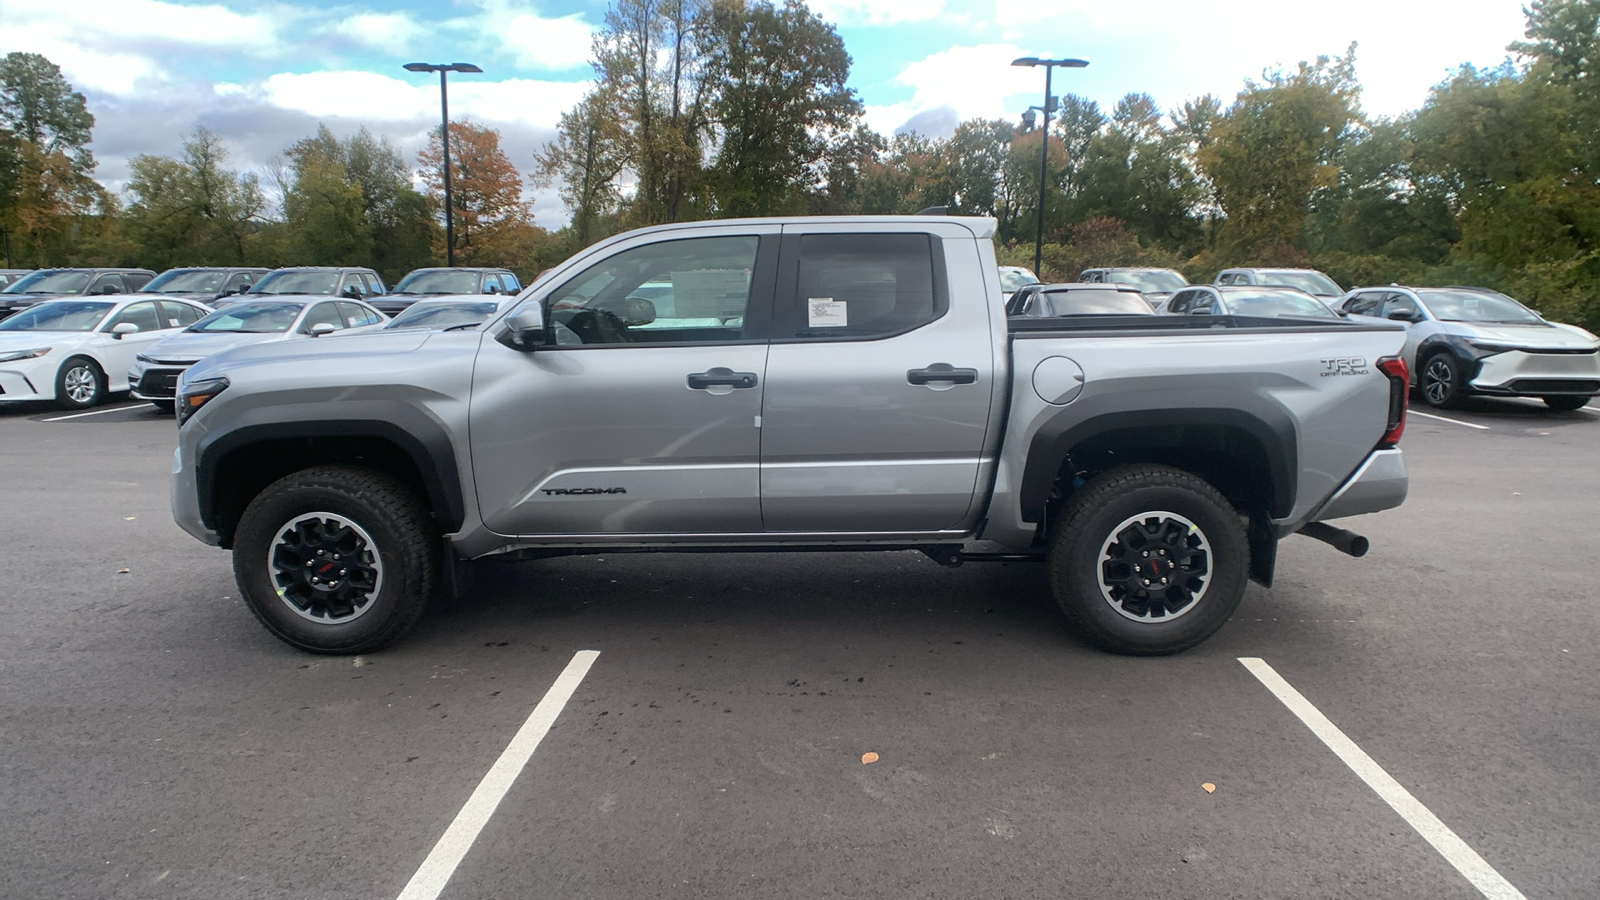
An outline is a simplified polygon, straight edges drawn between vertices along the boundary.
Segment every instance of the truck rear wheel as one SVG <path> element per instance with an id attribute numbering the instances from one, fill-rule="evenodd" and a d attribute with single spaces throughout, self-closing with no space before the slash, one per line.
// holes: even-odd
<path id="1" fill-rule="evenodd" d="M 1219 630 L 1239 605 L 1248 579 L 1249 551 L 1245 529 L 1237 511 L 1216 489 L 1200 478 L 1178 469 L 1157 465 L 1134 465 L 1111 470 L 1093 477 L 1069 498 L 1051 543 L 1047 566 L 1055 598 L 1072 625 L 1094 643 L 1113 652 L 1135 655 L 1164 655 L 1194 647 Z"/>
<path id="2" fill-rule="evenodd" d="M 440 538 L 424 503 L 400 481 L 376 470 L 326 465 L 293 473 L 269 485 L 248 505 L 236 529 L 233 556 L 236 579 L 249 608 L 270 632 L 292 646 L 316 653 L 351 654 L 377 650 L 400 638 L 420 619 L 440 577 Z"/>

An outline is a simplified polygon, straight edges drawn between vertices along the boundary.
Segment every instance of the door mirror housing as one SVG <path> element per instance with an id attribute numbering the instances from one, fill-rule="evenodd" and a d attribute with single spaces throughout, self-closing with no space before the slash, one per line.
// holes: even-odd
<path id="1" fill-rule="evenodd" d="M 331 323 L 325 322 L 320 322 L 311 326 L 309 333 L 311 337 L 321 337 L 333 333 L 339 329 Z"/>
<path id="2" fill-rule="evenodd" d="M 111 329 L 114 339 L 120 340 L 126 335 L 138 333 L 140 329 L 137 324 L 130 322 L 121 322 Z"/>
<path id="3" fill-rule="evenodd" d="M 545 341 L 545 326 L 543 305 L 537 302 L 533 302 L 524 305 L 507 317 L 496 339 L 506 346 L 521 352 L 532 352 Z"/>
<path id="4" fill-rule="evenodd" d="M 1420 321 L 1420 317 L 1415 311 L 1407 310 L 1395 310 L 1390 312 L 1386 317 L 1390 320 L 1412 323 Z"/>

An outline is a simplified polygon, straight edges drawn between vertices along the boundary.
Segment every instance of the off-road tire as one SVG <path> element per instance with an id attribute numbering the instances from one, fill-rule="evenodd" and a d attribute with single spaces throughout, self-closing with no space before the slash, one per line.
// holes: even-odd
<path id="1" fill-rule="evenodd" d="M 330 465 L 301 470 L 273 482 L 250 501 L 235 531 L 233 557 L 236 579 L 249 609 L 270 632 L 292 646 L 315 653 L 352 654 L 375 651 L 398 640 L 421 618 L 440 581 L 442 542 L 426 504 L 410 488 L 387 474 L 366 468 Z M 275 565 L 280 551 L 289 552 L 294 525 L 314 513 L 325 513 L 354 524 L 364 535 L 356 540 L 365 559 L 376 561 L 376 591 L 365 594 L 362 609 L 343 620 L 314 621 L 299 611 L 280 585 L 286 570 Z"/>
<path id="2" fill-rule="evenodd" d="M 64 362 L 58 371 L 55 382 L 56 405 L 62 409 L 69 410 L 87 409 L 100 403 L 105 399 L 107 392 L 105 374 L 98 365 L 91 359 L 79 356 L 70 358 Z M 81 399 L 75 399 L 69 392 L 73 385 L 82 383 L 85 371 L 92 382 L 92 392 Z"/>
<path id="3" fill-rule="evenodd" d="M 1465 381 L 1466 377 L 1465 367 L 1459 358 L 1447 351 L 1440 351 L 1430 355 L 1420 363 L 1418 373 L 1418 385 L 1421 401 L 1431 407 L 1441 409 L 1456 409 L 1463 405 L 1467 393 Z"/>
<path id="4" fill-rule="evenodd" d="M 1131 655 L 1166 655 L 1196 646 L 1220 629 L 1240 604 L 1248 579 L 1250 555 L 1245 527 L 1237 510 L 1213 486 L 1193 474 L 1168 466 L 1145 464 L 1121 467 L 1094 476 L 1067 499 L 1053 535 L 1046 564 L 1053 593 L 1069 623 L 1094 644 L 1113 652 Z M 1115 592 L 1106 565 L 1124 544 L 1116 536 L 1152 522 L 1159 526 L 1168 520 L 1185 519 L 1195 530 L 1183 533 L 1202 544 L 1206 577 L 1202 590 L 1177 612 L 1143 620 L 1133 619 L 1107 592 Z M 1170 565 L 1166 571 L 1178 584 L 1180 572 Z"/>

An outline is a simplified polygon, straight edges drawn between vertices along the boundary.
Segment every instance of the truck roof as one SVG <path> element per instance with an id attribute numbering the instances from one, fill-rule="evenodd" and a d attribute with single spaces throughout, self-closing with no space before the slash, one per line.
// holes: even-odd
<path id="1" fill-rule="evenodd" d="M 972 232 L 975 238 L 988 239 L 995 235 L 998 225 L 997 220 L 991 217 L 927 215 L 853 215 L 845 216 L 760 217 L 736 219 L 720 219 L 666 224 L 628 231 L 625 235 L 635 235 L 712 227 L 735 226 L 745 224 L 841 225 L 858 224 L 879 227 L 886 225 L 901 225 L 919 229 L 935 223 L 958 223 Z"/>

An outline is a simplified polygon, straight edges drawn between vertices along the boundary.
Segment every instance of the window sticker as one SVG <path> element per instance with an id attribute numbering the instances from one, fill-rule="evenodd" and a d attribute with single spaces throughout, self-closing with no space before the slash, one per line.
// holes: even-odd
<path id="1" fill-rule="evenodd" d="M 836 301 L 830 297 L 808 299 L 808 328 L 833 327 L 844 327 L 848 325 L 847 301 Z"/>

